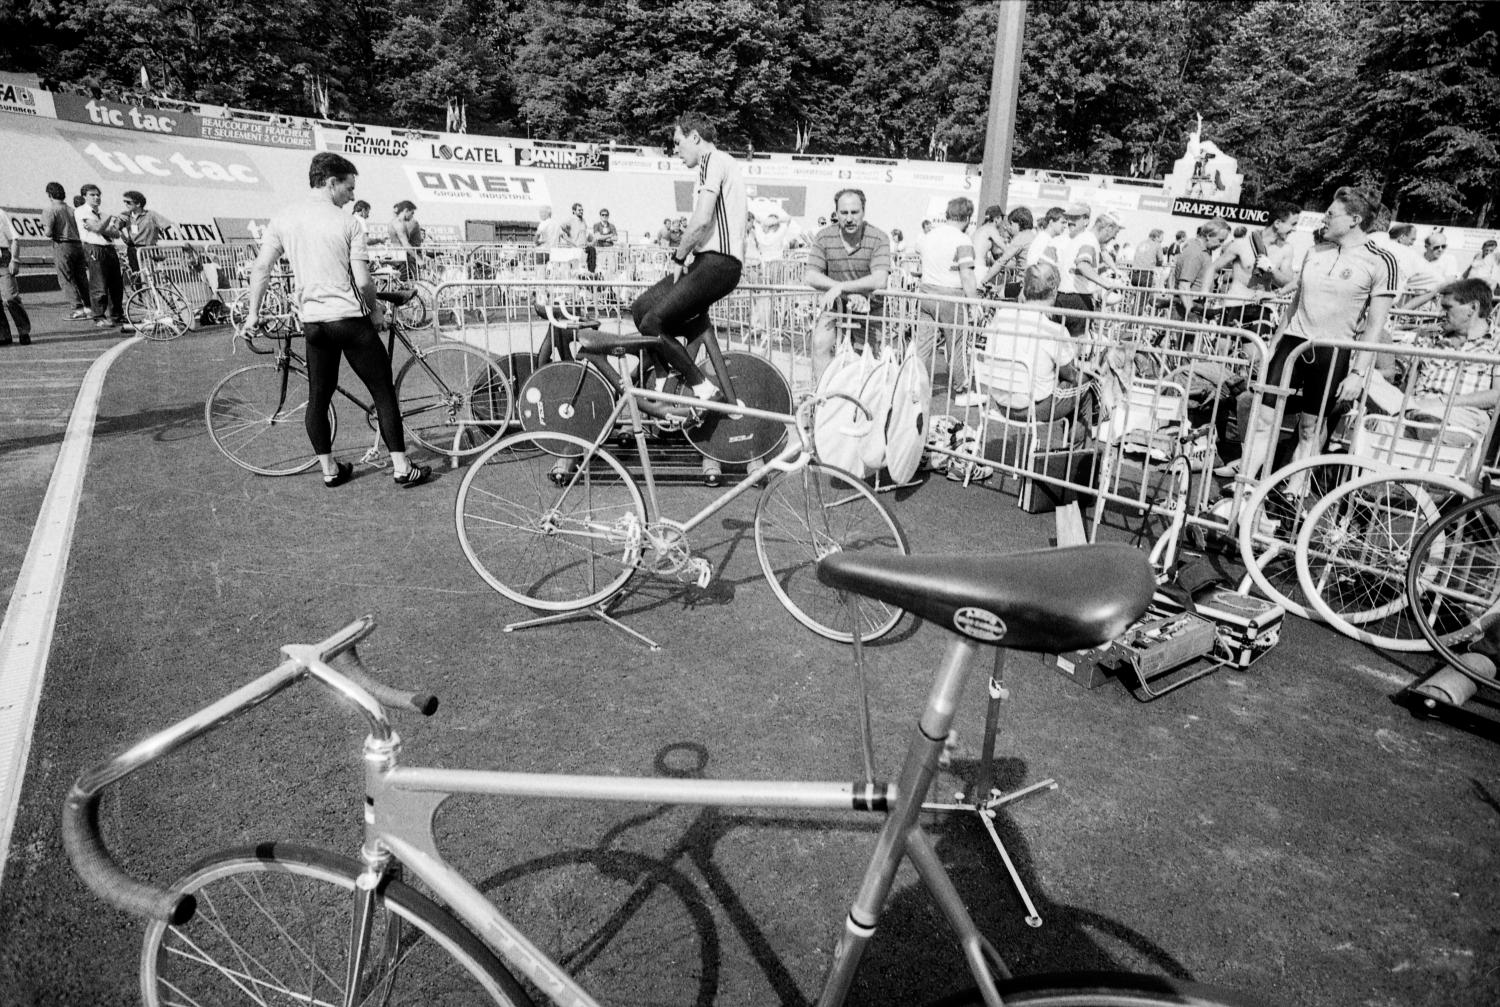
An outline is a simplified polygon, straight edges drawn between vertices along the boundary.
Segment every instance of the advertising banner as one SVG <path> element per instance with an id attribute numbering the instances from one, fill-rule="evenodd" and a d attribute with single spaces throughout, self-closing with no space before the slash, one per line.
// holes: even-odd
<path id="1" fill-rule="evenodd" d="M 347 155 L 360 155 L 404 158 L 412 155 L 414 143 L 409 137 L 396 135 L 389 131 L 368 127 L 355 126 L 347 130 L 320 129 L 321 145 L 324 150 Z"/>
<path id="2" fill-rule="evenodd" d="M 262 240 L 264 229 L 270 220 L 269 216 L 252 218 L 236 217 L 215 217 L 215 222 L 223 242 L 229 242 L 250 240 L 257 241 Z"/>
<path id="3" fill-rule="evenodd" d="M 661 156 L 624 154 L 612 151 L 609 156 L 610 171 L 619 171 L 646 173 L 669 172 L 675 170 L 687 171 L 684 165 L 674 159 Z"/>
<path id="4" fill-rule="evenodd" d="M 69 94 L 57 94 L 53 96 L 57 118 L 70 121 L 100 125 L 146 133 L 196 138 L 202 136 L 199 117 L 192 113 L 166 109 L 144 108 L 139 106 Z"/>
<path id="5" fill-rule="evenodd" d="M 520 167 L 579 170 L 606 171 L 610 170 L 610 155 L 591 147 L 586 151 L 529 147 L 517 147 L 515 151 L 515 164 Z"/>
<path id="6" fill-rule="evenodd" d="M 773 204 L 789 217 L 802 217 L 806 211 L 807 191 L 805 186 L 756 182 L 746 184 L 747 201 Z M 693 198 L 692 191 L 694 183 L 676 183 L 688 187 L 687 197 L 690 211 Z M 677 200 L 681 203 L 681 195 Z"/>
<path id="7" fill-rule="evenodd" d="M 137 135 L 99 140 L 99 134 L 59 128 L 58 132 L 84 160 L 93 175 L 117 181 L 121 188 L 146 188 L 160 185 L 223 189 L 267 191 L 271 189 L 259 167 L 246 153 L 228 148 L 189 147 L 173 143 L 170 139 Z"/>
<path id="8" fill-rule="evenodd" d="M 495 142 L 456 142 L 446 139 L 437 142 L 423 141 L 413 151 L 413 156 L 425 158 L 434 161 L 455 161 L 470 164 L 482 164 L 508 167 L 515 163 L 511 146 Z"/>
<path id="9" fill-rule="evenodd" d="M 0 211 L 8 220 L 13 233 L 22 240 L 43 238 L 47 237 L 42 225 L 42 209 L 0 207 Z"/>
<path id="10" fill-rule="evenodd" d="M 314 147 L 311 127 L 292 126 L 256 120 L 204 117 L 200 121 L 201 136 L 205 139 L 288 148 L 309 150 Z"/>
<path id="11" fill-rule="evenodd" d="M 1221 217 L 1231 224 L 1264 225 L 1269 224 L 1271 215 L 1269 208 L 1238 205 L 1240 204 L 1187 198 L 1174 198 L 1172 202 L 1172 215 L 1199 218 Z"/>
<path id="12" fill-rule="evenodd" d="M 32 116 L 55 117 L 56 113 L 52 95 L 46 91 L 10 81 L 0 81 L 0 111 Z"/>
<path id="13" fill-rule="evenodd" d="M 501 169 L 457 168 L 429 169 L 407 166 L 404 170 L 419 201 L 428 200 L 447 204 L 478 203 L 496 207 L 531 208 L 552 203 L 545 179 L 538 174 Z"/>

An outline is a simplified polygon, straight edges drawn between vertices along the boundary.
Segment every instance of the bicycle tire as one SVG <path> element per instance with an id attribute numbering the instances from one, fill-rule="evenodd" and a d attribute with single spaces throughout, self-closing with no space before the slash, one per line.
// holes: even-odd
<path id="1" fill-rule="evenodd" d="M 499 593 L 521 605 L 545 611 L 575 611 L 602 603 L 620 591 L 636 570 L 641 555 L 646 516 L 644 499 L 634 479 L 609 452 L 577 437 L 555 433 L 519 433 L 499 441 L 473 463 L 461 482 L 455 504 L 455 519 L 461 547 L 476 572 Z M 566 472 L 561 487 L 553 482 L 552 472 Z"/>
<path id="2" fill-rule="evenodd" d="M 1471 642 L 1484 635 L 1500 605 L 1500 496 L 1490 495 L 1470 500 L 1443 515 L 1424 531 L 1413 548 L 1406 572 L 1407 597 L 1419 627 L 1431 647 L 1450 666 L 1490 689 L 1497 688 L 1494 680 L 1475 675 L 1461 659 Z"/>
<path id="3" fill-rule="evenodd" d="M 414 289 L 410 299 L 403 304 L 395 308 L 395 314 L 401 325 L 408 330 L 420 329 L 428 325 L 431 318 L 431 314 L 426 295 L 419 289 Z"/>
<path id="4" fill-rule="evenodd" d="M 1416 540 L 1439 517 L 1445 504 L 1457 497 L 1472 498 L 1476 491 L 1458 478 L 1427 472 L 1374 472 L 1351 481 L 1321 498 L 1308 513 L 1295 543 L 1298 578 L 1314 610 L 1328 623 L 1354 640 L 1394 652 L 1422 652 L 1431 647 L 1410 612 L 1405 577 Z"/>
<path id="5" fill-rule="evenodd" d="M 1139 974 L 1102 972 L 1028 976 L 997 983 L 1004 1004 L 1031 1007 L 1254 1007 L 1256 1002 L 1241 994 L 1197 983 Z M 985 1002 L 975 987 L 933 1002 L 929 1007 L 977 1007 Z"/>
<path id="6" fill-rule="evenodd" d="M 509 383 L 501 369 L 484 351 L 464 344 L 446 343 L 419 351 L 404 363 L 395 381 L 399 409 L 406 430 L 417 443 L 431 451 L 455 458 L 471 457 L 492 446 L 505 432 L 511 415 L 512 401 Z"/>
<path id="7" fill-rule="evenodd" d="M 685 432 L 687 439 L 700 454 L 724 464 L 741 464 L 767 457 L 779 451 L 786 442 L 787 424 L 740 414 L 726 414 L 705 410 L 703 420 L 699 425 L 688 427 Z M 722 359 L 736 392 L 737 404 L 769 412 L 790 414 L 792 402 L 791 390 L 784 375 L 766 360 L 742 351 L 723 351 Z"/>
<path id="8" fill-rule="evenodd" d="M 254 364 L 229 373 L 214 386 L 205 402 L 205 416 L 212 442 L 229 459 L 246 470 L 266 476 L 289 476 L 308 470 L 318 463 L 310 448 L 303 420 L 307 406 L 309 386 L 306 371 L 296 364 Z M 332 432 L 337 434 L 337 412 L 331 405 L 329 415 Z M 282 401 L 281 390 L 284 371 L 287 379 L 286 398 Z"/>
<path id="9" fill-rule="evenodd" d="M 840 551 L 910 553 L 906 536 L 897 521 L 864 483 L 842 470 L 810 461 L 803 469 L 771 475 L 757 503 L 754 521 L 755 547 L 766 578 L 780 603 L 801 623 L 827 639 L 851 643 L 856 618 L 864 640 L 875 640 L 889 632 L 900 620 L 905 610 L 869 598 L 850 595 L 847 608 L 839 591 L 822 583 L 817 577 L 816 564 L 823 556 Z"/>
<path id="10" fill-rule="evenodd" d="M 190 1003 L 226 1003 L 246 998 L 261 1003 L 342 1003 L 346 980 L 347 945 L 355 885 L 363 867 L 356 861 L 311 848 L 266 844 L 222 851 L 197 863 L 173 888 L 197 895 L 199 913 L 183 927 L 153 921 L 143 940 L 140 970 L 142 999 L 150 1007 Z M 494 953 L 447 911 L 397 879 L 388 879 L 378 891 L 369 952 L 371 960 L 361 979 L 368 994 L 362 1001 L 387 1006 L 483 1002 L 528 1007 L 534 1003 Z M 295 915 L 279 916 L 284 907 Z"/>
<path id="11" fill-rule="evenodd" d="M 1265 596 L 1281 605 L 1288 613 L 1316 621 L 1316 613 L 1307 601 L 1296 575 L 1295 543 L 1306 513 L 1294 504 L 1286 507 L 1275 506 L 1279 497 L 1296 477 L 1304 476 L 1313 489 L 1301 497 L 1320 496 L 1353 476 L 1369 471 L 1390 469 L 1372 460 L 1341 454 L 1325 454 L 1292 462 L 1257 483 L 1244 502 L 1239 514 L 1238 542 L 1241 559 L 1251 580 Z"/>
<path id="12" fill-rule="evenodd" d="M 191 320 L 186 301 L 176 288 L 168 285 L 141 287 L 131 292 L 123 308 L 127 322 L 147 341 L 164 342 L 178 338 L 188 330 Z"/>

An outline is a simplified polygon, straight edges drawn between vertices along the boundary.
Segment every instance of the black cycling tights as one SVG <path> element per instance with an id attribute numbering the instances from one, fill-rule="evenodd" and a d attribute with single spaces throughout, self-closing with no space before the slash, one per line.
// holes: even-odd
<path id="1" fill-rule="evenodd" d="M 325 322 L 311 322 L 304 325 L 310 394 L 305 426 L 315 454 L 322 455 L 332 453 L 332 432 L 328 417 L 331 403 L 338 384 L 341 357 L 347 358 L 352 369 L 366 387 L 374 403 L 383 441 L 389 452 L 405 452 L 404 434 L 391 373 L 391 363 L 386 349 L 368 318 L 358 317 Z"/>

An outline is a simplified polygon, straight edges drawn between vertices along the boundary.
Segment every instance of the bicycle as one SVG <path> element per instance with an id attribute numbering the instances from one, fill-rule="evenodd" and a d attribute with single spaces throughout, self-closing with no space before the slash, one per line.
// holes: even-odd
<path id="1" fill-rule="evenodd" d="M 225 376 L 211 390 L 205 404 L 205 416 L 213 444 L 234 463 L 256 474 L 286 477 L 316 466 L 316 458 L 310 454 L 303 422 L 309 394 L 306 360 L 290 343 L 300 332 L 294 317 L 286 331 L 240 331 L 237 335 L 253 352 L 275 355 L 272 363 L 248 365 Z M 511 392 L 505 377 L 486 353 L 466 344 L 445 342 L 433 347 L 419 347 L 411 342 L 394 310 L 388 323 L 387 352 L 392 354 L 398 341 L 410 354 L 393 381 L 403 424 L 413 440 L 430 451 L 456 459 L 476 455 L 500 439 L 510 422 Z M 340 385 L 336 393 L 362 411 L 372 431 L 377 429 L 374 407 Z M 376 464 L 382 448 L 378 433 L 362 460 Z M 399 308 L 402 294 L 383 292 L 377 296 Z M 258 336 L 274 341 L 274 349 L 259 349 L 255 341 Z M 337 410 L 330 405 L 330 423 L 337 434 Z"/>
<path id="2" fill-rule="evenodd" d="M 592 616 L 658 650 L 657 644 L 611 617 L 606 609 L 638 569 L 707 586 L 713 575 L 708 560 L 693 555 L 688 537 L 695 528 L 764 481 L 753 520 L 757 557 L 776 598 L 799 622 L 828 639 L 851 643 L 857 625 L 865 640 L 880 638 L 900 621 L 902 609 L 865 601 L 847 608 L 814 574 L 817 561 L 832 552 L 907 553 L 906 533 L 865 483 L 818 460 L 811 437 L 817 398 L 806 399 L 795 415 L 749 404 L 790 404 L 786 380 L 768 363 L 747 353 L 721 352 L 708 330 L 703 343 L 728 402 L 711 402 L 637 385 L 630 364 L 553 363 L 538 368 L 520 389 L 520 418 L 525 431 L 497 442 L 475 461 L 462 480 L 454 508 L 461 548 L 478 574 L 502 595 L 529 608 L 557 614 L 506 626 L 507 631 L 584 615 Z M 756 461 L 782 450 L 695 514 L 681 521 L 664 516 L 646 435 L 648 426 L 671 428 L 678 421 L 661 417 L 663 407 L 702 410 L 705 422 L 687 429 L 688 441 L 703 455 L 728 463 Z M 600 359 L 648 349 L 655 339 L 633 335 L 614 336 L 575 324 L 570 330 L 585 358 Z M 622 420 L 639 453 L 645 495 L 626 467 L 604 446 Z M 785 438 L 790 425 L 798 437 Z"/>
<path id="3" fill-rule="evenodd" d="M 1498 680 L 1475 672 L 1464 657 L 1476 643 L 1492 646 L 1500 603 L 1500 494 L 1490 492 L 1448 510 L 1425 528 L 1412 548 L 1405 572 L 1406 595 L 1413 618 L 1428 644 L 1448 665 L 1486 689 L 1500 691 Z"/>
<path id="4" fill-rule="evenodd" d="M 1171 1004 L 1204 1006 L 1244 1003 L 1234 995 L 1154 977 L 1061 975 L 1013 979 L 999 951 L 980 933 L 919 819 L 967 683 L 987 646 L 1026 651 L 1082 649 L 1112 639 L 1146 609 L 1155 587 L 1149 564 L 1138 551 L 1126 546 L 1090 546 L 1006 556 L 832 556 L 822 562 L 819 574 L 836 588 L 906 606 L 950 633 L 896 781 L 816 782 L 609 776 L 429 768 L 401 764 L 401 745 L 385 708 L 433 714 L 438 700 L 388 686 L 371 678 L 355 647 L 374 630 L 368 616 L 314 645 L 287 645 L 280 666 L 77 778 L 63 811 L 64 845 L 75 869 L 95 895 L 149 921 L 139 962 L 145 1004 L 252 1002 L 314 1004 L 532 1003 L 533 992 L 559 1004 L 596 1005 L 589 992 L 438 853 L 433 825 L 440 807 L 453 795 L 757 808 L 798 808 L 883 815 L 884 819 L 820 989 L 822 1007 L 844 1004 L 902 864 L 909 861 L 953 931 L 976 987 L 950 1003 L 1117 1007 Z M 322 850 L 269 842 L 212 853 L 166 890 L 129 876 L 115 863 L 99 831 L 101 792 L 308 678 L 354 706 L 365 719 L 363 840 L 357 859 Z M 610 942 L 608 930 L 592 934 L 585 960 Z"/>
<path id="5" fill-rule="evenodd" d="M 123 308 L 127 323 L 146 340 L 164 342 L 176 339 L 188 330 L 194 320 L 186 299 L 174 282 L 160 275 L 158 266 L 162 259 L 161 254 L 150 248 L 132 248 L 129 255 L 121 257 L 123 280 L 129 292 Z M 133 257 L 137 263 L 137 268 L 131 268 L 130 261 Z"/>

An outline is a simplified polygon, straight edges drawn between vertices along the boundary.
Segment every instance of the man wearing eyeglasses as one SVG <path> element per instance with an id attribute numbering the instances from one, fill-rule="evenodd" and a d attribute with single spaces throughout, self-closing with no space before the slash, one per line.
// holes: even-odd
<path id="1" fill-rule="evenodd" d="M 593 245 L 597 248 L 608 248 L 614 246 L 618 237 L 618 228 L 611 222 L 609 209 L 600 209 L 599 218 L 592 227 Z"/>

